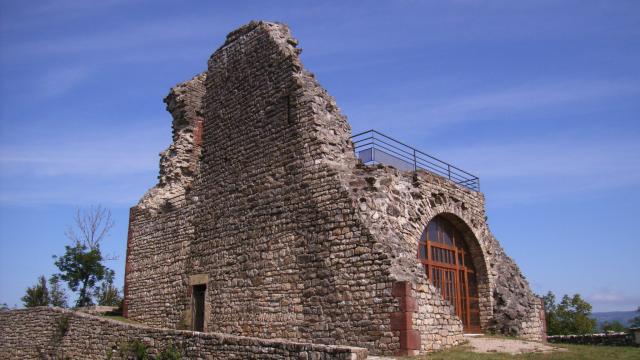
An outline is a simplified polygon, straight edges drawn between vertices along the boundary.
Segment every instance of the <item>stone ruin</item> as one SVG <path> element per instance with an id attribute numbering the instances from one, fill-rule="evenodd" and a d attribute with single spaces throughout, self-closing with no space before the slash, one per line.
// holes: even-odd
<path id="1" fill-rule="evenodd" d="M 221 47 L 209 58 L 207 71 L 173 88 L 164 101 L 173 118 L 173 143 L 161 154 L 159 182 L 130 211 L 125 280 L 125 316 L 152 327 L 182 329 L 322 344 L 360 346 L 375 354 L 416 354 L 443 349 L 460 343 L 465 332 L 496 332 L 539 341 L 544 337 L 542 301 L 532 293 L 523 275 L 490 232 L 486 220 L 483 194 L 426 171 L 402 171 L 386 165 L 366 166 L 355 156 L 350 127 L 334 100 L 300 62 L 298 44 L 284 23 L 252 22 L 230 33 Z M 461 252 L 448 263 L 460 265 L 438 279 L 424 266 L 426 237 L 434 241 L 453 234 Z M 449 230 L 434 229 L 433 235 L 426 230 L 432 222 Z M 463 276 L 473 276 L 473 281 L 463 282 Z M 474 271 L 462 273 L 463 264 Z"/>

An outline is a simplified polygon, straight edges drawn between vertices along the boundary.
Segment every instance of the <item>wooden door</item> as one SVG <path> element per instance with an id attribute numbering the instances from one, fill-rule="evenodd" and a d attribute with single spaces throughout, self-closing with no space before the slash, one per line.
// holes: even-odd
<path id="1" fill-rule="evenodd" d="M 456 315 L 461 319 L 465 332 L 480 332 L 478 288 L 475 269 L 467 246 L 460 232 L 448 221 L 442 217 L 437 216 L 429 223 L 420 240 L 418 256 L 425 268 L 426 274 L 434 286 L 439 289 L 443 298 L 453 305 Z"/>

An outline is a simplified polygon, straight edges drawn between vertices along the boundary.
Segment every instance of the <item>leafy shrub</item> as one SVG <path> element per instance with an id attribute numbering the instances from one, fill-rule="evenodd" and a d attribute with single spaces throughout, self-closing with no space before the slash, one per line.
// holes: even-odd
<path id="1" fill-rule="evenodd" d="M 56 323 L 56 328 L 54 334 L 54 341 L 59 343 L 62 339 L 67 333 L 69 329 L 69 316 L 67 315 L 62 315 L 55 321 Z"/>
<path id="2" fill-rule="evenodd" d="M 149 359 L 148 349 L 146 344 L 139 340 L 135 339 L 130 341 L 121 343 L 119 349 L 119 355 L 125 359 L 144 360 Z"/>
<path id="3" fill-rule="evenodd" d="M 178 360 L 182 359 L 182 354 L 178 349 L 173 343 L 169 343 L 169 345 L 158 355 L 157 360 Z"/>

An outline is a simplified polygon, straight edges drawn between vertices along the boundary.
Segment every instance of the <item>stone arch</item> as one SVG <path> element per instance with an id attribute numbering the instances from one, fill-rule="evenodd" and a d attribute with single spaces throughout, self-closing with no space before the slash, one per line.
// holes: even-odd
<path id="1" fill-rule="evenodd" d="M 422 225 L 424 230 L 433 219 L 439 216 L 447 220 L 462 234 L 465 243 L 469 249 L 476 272 L 479 299 L 480 319 L 480 324 L 483 331 L 487 329 L 493 312 L 493 299 L 491 295 L 493 286 L 494 279 L 489 269 L 491 268 L 488 259 L 489 255 L 486 248 L 486 242 L 481 234 L 488 233 L 482 230 L 485 226 L 484 222 L 475 228 L 468 224 L 474 224 L 468 216 L 458 207 L 444 205 L 433 209 L 429 214 Z"/>

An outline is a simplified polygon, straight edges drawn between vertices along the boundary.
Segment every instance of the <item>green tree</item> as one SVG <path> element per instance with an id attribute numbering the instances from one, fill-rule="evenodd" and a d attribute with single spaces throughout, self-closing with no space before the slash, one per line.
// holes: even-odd
<path id="1" fill-rule="evenodd" d="M 115 287 L 113 283 L 115 274 L 113 270 L 106 268 L 104 280 L 99 287 L 95 290 L 95 297 L 97 301 L 98 305 L 105 306 L 119 306 L 122 299 L 119 291 L 117 287 Z"/>
<path id="2" fill-rule="evenodd" d="M 65 308 L 68 306 L 67 301 L 67 295 L 62 286 L 58 277 L 54 275 L 49 278 L 49 305 L 59 307 Z"/>
<path id="3" fill-rule="evenodd" d="M 0 306 L 0 311 L 10 310 L 8 309 L 10 309 L 7 303 L 1 303 Z"/>
<path id="4" fill-rule="evenodd" d="M 639 328 L 640 326 L 640 306 L 639 306 L 636 311 L 638 314 L 637 316 L 633 318 L 629 321 L 630 327 L 635 328 Z"/>
<path id="5" fill-rule="evenodd" d="M 65 246 L 65 253 L 61 256 L 54 256 L 55 264 L 60 271 L 54 278 L 65 281 L 71 290 L 78 293 L 78 298 L 75 305 L 79 307 L 93 305 L 93 297 L 97 291 L 96 287 L 105 277 L 110 270 L 103 263 L 104 259 L 99 246 L 106 237 L 114 224 L 111 218 L 111 212 L 100 206 L 93 206 L 85 210 L 78 209 L 74 218 L 74 225 L 67 228 L 65 235 L 73 244 Z"/>
<path id="6" fill-rule="evenodd" d="M 40 276 L 37 283 L 34 286 L 27 288 L 26 293 L 21 299 L 25 307 L 48 306 L 49 304 L 49 292 L 47 286 L 47 282 L 44 276 Z"/>
<path id="7" fill-rule="evenodd" d="M 44 276 L 40 276 L 36 285 L 28 288 L 25 295 L 21 299 L 25 307 L 46 306 L 50 306 L 67 307 L 67 297 L 58 280 L 54 275 L 48 280 L 49 286 L 47 286 L 47 281 Z"/>
<path id="8" fill-rule="evenodd" d="M 545 316 L 547 324 L 547 333 L 550 335 L 555 335 L 558 330 L 560 326 L 556 315 L 557 309 L 556 298 L 553 292 L 549 291 L 543 298 L 545 310 Z"/>
<path id="9" fill-rule="evenodd" d="M 69 288 L 74 292 L 79 291 L 78 298 L 75 305 L 79 307 L 93 305 L 92 294 L 97 283 L 104 279 L 106 268 L 102 263 L 102 257 L 99 248 L 90 249 L 85 245 L 78 243 L 74 246 L 65 246 L 65 254 L 56 258 L 55 264 L 61 272 L 55 276 L 68 283 Z"/>
<path id="10" fill-rule="evenodd" d="M 610 322 L 606 321 L 602 324 L 601 329 L 602 327 L 602 331 L 609 332 L 624 332 L 627 330 L 621 322 L 617 320 L 614 320 Z"/>
<path id="11" fill-rule="evenodd" d="M 564 295 L 560 303 L 556 304 L 555 295 L 550 291 L 544 298 L 545 308 L 547 320 L 547 334 L 552 335 L 587 334 L 595 332 L 596 320 L 591 318 L 591 305 L 580 297 L 579 293 L 572 296 Z"/>

